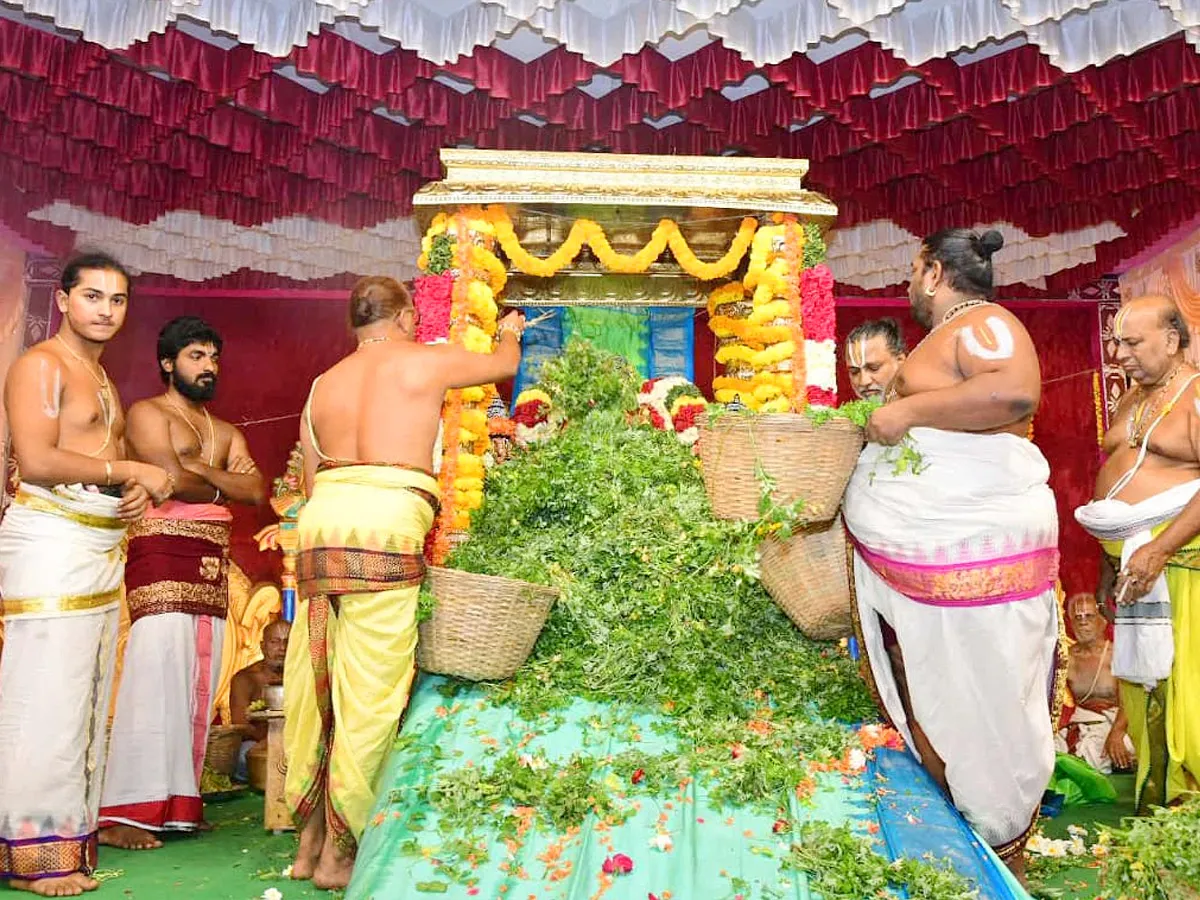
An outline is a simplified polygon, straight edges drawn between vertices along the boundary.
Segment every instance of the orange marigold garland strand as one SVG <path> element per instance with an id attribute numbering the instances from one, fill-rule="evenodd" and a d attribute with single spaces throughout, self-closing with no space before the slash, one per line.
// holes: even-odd
<path id="1" fill-rule="evenodd" d="M 1102 391 L 1102 380 L 1100 370 L 1093 372 L 1093 397 L 1096 422 L 1097 436 L 1098 446 L 1103 447 L 1105 434 L 1104 409 Z"/>
<path id="2" fill-rule="evenodd" d="M 803 264 L 804 234 L 794 216 L 788 215 L 784 221 L 784 250 L 787 267 L 785 278 L 788 302 L 791 309 L 792 340 L 794 344 L 791 369 L 792 379 L 792 412 L 802 412 L 807 406 L 807 387 L 804 324 L 802 314 L 801 279 Z"/>

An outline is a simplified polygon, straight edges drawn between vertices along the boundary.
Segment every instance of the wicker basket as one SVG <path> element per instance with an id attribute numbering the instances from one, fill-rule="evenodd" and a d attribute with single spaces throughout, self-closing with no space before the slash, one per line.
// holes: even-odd
<path id="1" fill-rule="evenodd" d="M 437 600 L 432 617 L 419 625 L 418 664 L 423 671 L 475 681 L 503 680 L 512 676 L 528 658 L 558 595 L 557 589 L 506 578 L 473 574 L 445 568 L 431 567 L 427 575 L 428 585 Z"/>
<path id="2" fill-rule="evenodd" d="M 211 726 L 207 742 L 205 764 L 212 771 L 228 777 L 235 772 L 241 744 L 244 738 L 243 731 L 238 725 Z"/>
<path id="3" fill-rule="evenodd" d="M 830 522 L 835 516 L 863 445 L 863 430 L 846 419 L 833 419 L 816 428 L 802 415 L 789 413 L 746 416 L 728 414 L 710 425 L 706 416 L 700 416 L 698 449 L 705 485 L 716 517 L 726 519 L 757 520 L 761 488 L 757 475 L 759 465 L 776 482 L 775 500 L 786 504 L 803 497 L 808 521 L 819 523 Z"/>
<path id="4" fill-rule="evenodd" d="M 785 541 L 767 540 L 762 544 L 760 564 L 761 580 L 767 591 L 797 627 L 813 640 L 835 640 L 852 634 L 851 601 L 847 561 L 846 534 L 839 516 L 831 523 L 811 527 Z"/>

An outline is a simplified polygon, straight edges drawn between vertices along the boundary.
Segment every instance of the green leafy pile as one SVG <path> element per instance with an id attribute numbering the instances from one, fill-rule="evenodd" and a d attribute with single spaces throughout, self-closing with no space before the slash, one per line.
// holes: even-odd
<path id="1" fill-rule="evenodd" d="M 1153 817 L 1130 819 L 1126 828 L 1102 833 L 1101 839 L 1108 847 L 1102 859 L 1101 885 L 1112 900 L 1190 900 L 1200 892 L 1200 798 L 1193 798 L 1175 807 L 1155 810 Z"/>
<path id="2" fill-rule="evenodd" d="M 909 900 L 972 900 L 978 894 L 964 878 L 946 865 L 927 860 L 901 858 L 892 863 L 875 852 L 871 841 L 856 835 L 846 826 L 835 827 L 823 822 L 811 822 L 804 825 L 788 859 L 788 865 L 809 875 L 811 888 L 824 900 L 859 900 L 863 898 L 893 896 L 892 888 L 903 888 Z"/>
<path id="3" fill-rule="evenodd" d="M 515 457 L 488 475 L 483 508 L 473 521 L 471 539 L 450 557 L 452 568 L 556 585 L 563 591 L 529 662 L 501 693 L 532 713 L 576 698 L 627 703 L 657 711 L 669 710 L 693 732 L 756 714 L 768 694 L 776 717 L 806 722 L 853 721 L 872 716 L 873 708 L 851 662 L 829 646 L 806 640 L 777 608 L 756 579 L 758 537 L 753 526 L 713 518 L 696 458 L 670 433 L 628 423 L 626 413 L 635 406 L 638 376 L 620 359 L 582 342 L 572 342 L 562 357 L 546 364 L 541 385 L 569 419 L 560 435 Z M 830 738 L 812 738 L 826 752 L 837 750 Z M 845 730 L 826 723 L 832 733 Z"/>

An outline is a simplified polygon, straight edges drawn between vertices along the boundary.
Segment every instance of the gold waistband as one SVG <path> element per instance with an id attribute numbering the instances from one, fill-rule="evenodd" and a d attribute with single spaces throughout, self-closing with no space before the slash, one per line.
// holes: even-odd
<path id="1" fill-rule="evenodd" d="M 13 502 L 33 510 L 58 516 L 88 527 L 102 529 L 122 529 L 126 528 L 126 523 L 119 519 L 76 511 L 33 494 L 22 488 L 17 492 Z"/>
<path id="2" fill-rule="evenodd" d="M 7 598 L 0 601 L 0 614 L 7 618 L 22 616 L 49 616 L 88 611 L 120 602 L 121 592 L 120 588 L 91 594 L 70 595 L 63 597 L 33 598 Z"/>

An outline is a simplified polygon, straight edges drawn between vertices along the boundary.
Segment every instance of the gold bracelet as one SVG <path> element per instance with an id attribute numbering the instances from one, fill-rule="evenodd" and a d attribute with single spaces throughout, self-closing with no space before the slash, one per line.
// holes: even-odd
<path id="1" fill-rule="evenodd" d="M 112 477 L 113 465 L 111 461 L 105 460 L 106 486 L 111 486 L 112 482 Z"/>
<path id="2" fill-rule="evenodd" d="M 506 332 L 512 333 L 520 343 L 523 336 L 523 329 L 519 329 L 517 326 L 507 324 L 503 324 L 498 327 L 497 334 L 501 335 Z"/>

